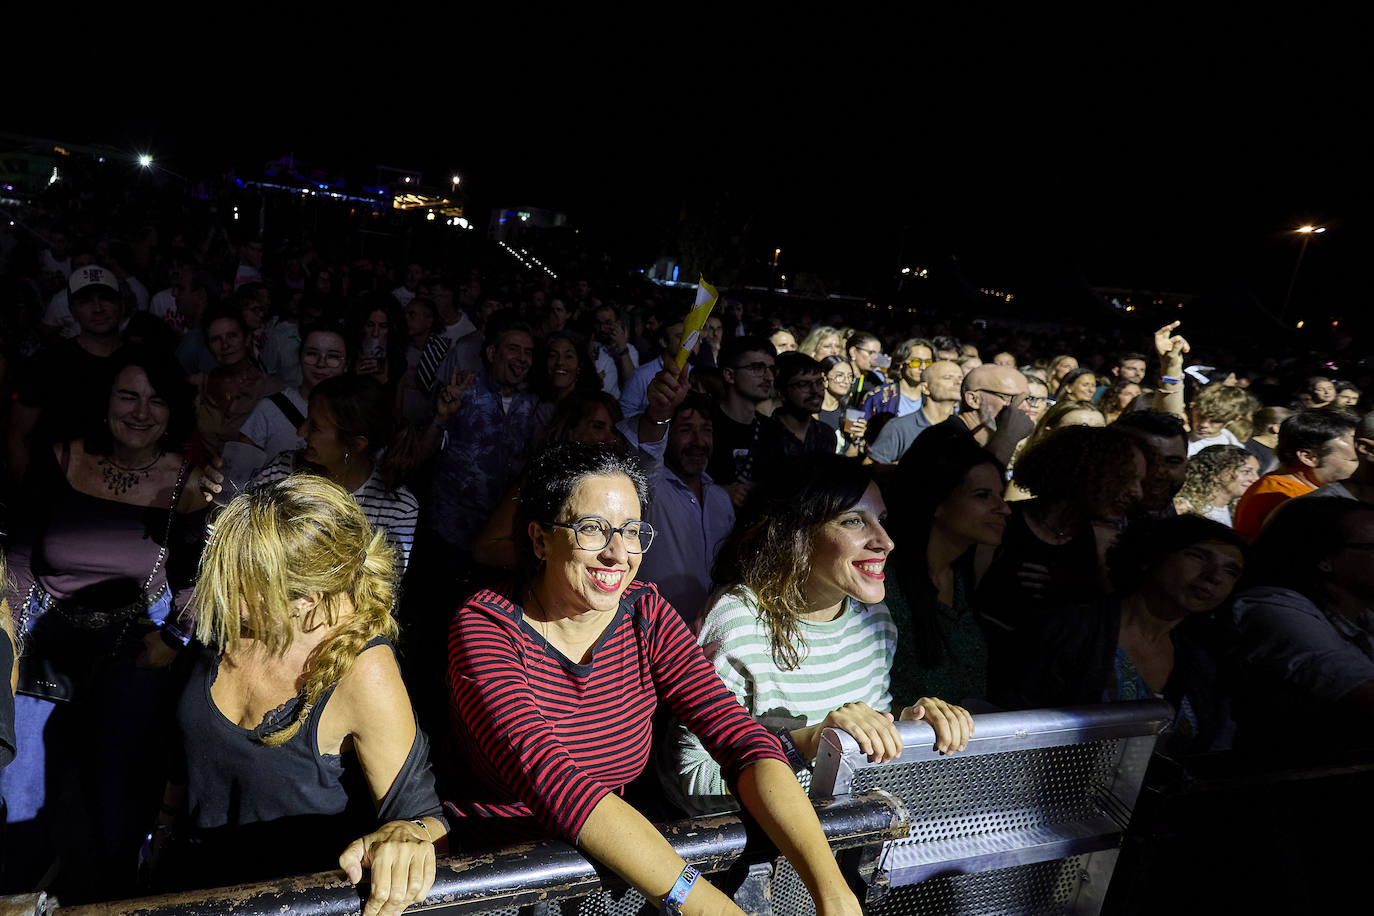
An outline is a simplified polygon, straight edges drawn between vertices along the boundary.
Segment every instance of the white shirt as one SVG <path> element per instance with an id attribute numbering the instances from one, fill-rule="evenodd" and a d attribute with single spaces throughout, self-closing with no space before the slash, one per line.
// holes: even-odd
<path id="1" fill-rule="evenodd" d="M 304 447 L 305 442 L 298 434 L 298 428 L 270 398 L 264 398 L 253 408 L 240 429 L 240 433 L 260 448 L 269 460 L 285 451 L 292 451 Z M 290 403 L 298 409 L 303 417 L 308 412 L 308 403 L 301 395 L 298 388 L 288 388 L 282 392 Z"/>
<path id="2" fill-rule="evenodd" d="M 595 368 L 601 376 L 603 383 L 603 390 L 619 399 L 621 391 L 621 382 L 615 358 L 611 356 L 606 347 L 601 346 L 595 362 Z M 639 367 L 639 359 L 637 350 L 633 344 L 627 344 L 630 360 L 633 366 Z"/>
<path id="3" fill-rule="evenodd" d="M 1187 456 L 1192 457 L 1203 449 L 1215 445 L 1228 445 L 1241 446 L 1242 444 L 1235 435 L 1224 427 L 1219 435 L 1189 442 Z"/>
<path id="4" fill-rule="evenodd" d="M 627 419 L 643 414 L 647 408 L 647 387 L 657 373 L 665 367 L 664 358 L 660 356 L 638 368 L 621 391 L 620 402 L 623 417 Z"/>

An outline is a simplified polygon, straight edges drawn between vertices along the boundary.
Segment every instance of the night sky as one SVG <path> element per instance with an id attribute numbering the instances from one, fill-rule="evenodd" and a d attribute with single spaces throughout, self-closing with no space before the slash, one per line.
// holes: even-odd
<path id="1" fill-rule="evenodd" d="M 1333 303 L 1362 298 L 1372 233 L 1367 54 L 1339 50 L 1358 38 L 1356 23 L 1275 23 L 1267 36 L 1241 34 L 1236 23 L 1082 21 L 1051 26 L 923 21 L 791 22 L 770 18 L 744 24 L 620 23 L 636 32 L 581 30 L 575 35 L 444 31 L 436 47 L 416 51 L 403 42 L 341 52 L 325 38 L 305 49 L 280 42 L 237 61 L 250 71 L 240 79 L 156 81 L 137 97 L 71 124 L 52 109 L 8 118 L 8 129 L 152 150 L 161 162 L 186 173 L 256 164 L 289 151 L 319 167 L 371 180 L 376 163 L 419 169 L 436 185 L 452 170 L 462 174 L 474 211 L 517 204 L 565 210 L 577 224 L 652 242 L 669 237 L 682 212 L 720 228 L 758 257 L 782 246 L 786 267 L 856 284 L 900 266 L 954 259 L 975 282 L 1002 285 L 1116 285 L 1253 296 L 1276 309 L 1297 257 L 1297 241 L 1285 231 L 1309 221 L 1332 227 L 1306 253 L 1297 298 Z"/>

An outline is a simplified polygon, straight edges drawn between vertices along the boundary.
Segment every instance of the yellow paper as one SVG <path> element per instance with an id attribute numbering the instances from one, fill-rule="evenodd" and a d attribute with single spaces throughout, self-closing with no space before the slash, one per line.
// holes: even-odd
<path id="1" fill-rule="evenodd" d="M 684 367 L 699 338 L 706 321 L 718 299 L 717 290 L 701 278 L 699 282 L 694 306 L 684 318 L 683 323 L 682 344 L 674 359 L 679 371 Z"/>

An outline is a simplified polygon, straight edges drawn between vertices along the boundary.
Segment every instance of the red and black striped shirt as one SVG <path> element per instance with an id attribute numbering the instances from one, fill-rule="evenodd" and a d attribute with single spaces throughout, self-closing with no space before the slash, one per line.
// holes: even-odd
<path id="1" fill-rule="evenodd" d="M 625 592 L 616 613 L 585 664 L 570 662 L 523 619 L 522 609 L 505 596 L 489 590 L 476 593 L 455 617 L 450 631 L 448 675 L 455 732 L 471 771 L 480 782 L 459 806 L 468 816 L 530 818 L 573 843 L 594 806 L 609 792 L 619 792 L 642 771 L 651 752 L 651 720 L 660 699 L 700 737 L 733 785 L 743 768 L 762 759 L 787 760 L 777 740 L 759 725 L 721 682 L 679 616 L 651 584 L 633 582 Z"/>

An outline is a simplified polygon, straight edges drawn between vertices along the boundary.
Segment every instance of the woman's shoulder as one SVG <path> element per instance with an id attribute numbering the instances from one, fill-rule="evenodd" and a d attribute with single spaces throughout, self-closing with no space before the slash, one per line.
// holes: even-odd
<path id="1" fill-rule="evenodd" d="M 516 603 L 508 590 L 487 588 L 475 592 L 464 601 L 457 613 L 457 618 L 461 621 L 479 621 L 486 620 L 503 622 L 509 624 L 518 624 L 523 615 L 523 608 Z"/>
<path id="2" fill-rule="evenodd" d="M 747 587 L 739 586 L 719 593 L 703 618 L 701 626 L 702 642 L 716 642 L 744 638 L 763 633 L 763 626 L 759 614 L 758 598 Z"/>

